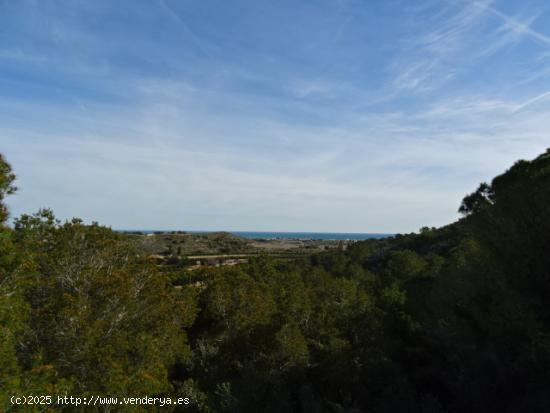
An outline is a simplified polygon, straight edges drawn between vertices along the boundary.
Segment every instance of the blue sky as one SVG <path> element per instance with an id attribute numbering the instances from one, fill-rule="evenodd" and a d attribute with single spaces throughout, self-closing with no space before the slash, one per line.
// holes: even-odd
<path id="1" fill-rule="evenodd" d="M 421 0 L 187 1 L 183 0 L 99 1 L 0 0 L 0 148 L 17 172 L 20 190 L 9 202 L 13 216 L 50 206 L 62 220 L 76 216 L 121 229 L 180 229 L 361 232 L 409 232 L 424 226 L 440 226 L 455 220 L 461 198 L 520 158 L 532 158 L 550 145 L 550 2 L 540 1 L 479 0 Z"/>

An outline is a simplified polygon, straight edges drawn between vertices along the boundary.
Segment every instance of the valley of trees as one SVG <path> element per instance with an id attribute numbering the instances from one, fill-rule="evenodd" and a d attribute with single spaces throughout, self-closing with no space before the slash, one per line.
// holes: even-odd
<path id="1" fill-rule="evenodd" d="M 0 411 L 22 411 L 10 403 L 10 394 L 43 394 L 189 397 L 192 404 L 171 409 L 183 412 L 409 412 L 413 413 L 460 412 L 550 412 L 550 150 L 531 161 L 520 161 L 489 184 L 483 184 L 460 204 L 461 220 L 441 228 L 424 228 L 418 233 L 356 243 L 344 250 L 333 250 L 290 261 L 275 261 L 265 255 L 240 266 L 200 269 L 188 283 L 180 279 L 176 287 L 170 277 L 151 262 L 124 236 L 97 224 L 87 225 L 77 219 L 60 223 L 49 209 L 16 218 L 10 226 L 4 198 L 15 193 L 15 176 L 6 160 L 0 157 Z M 109 411 L 98 407 L 67 407 L 66 411 Z M 129 406 L 126 411 L 157 411 L 150 407 Z"/>

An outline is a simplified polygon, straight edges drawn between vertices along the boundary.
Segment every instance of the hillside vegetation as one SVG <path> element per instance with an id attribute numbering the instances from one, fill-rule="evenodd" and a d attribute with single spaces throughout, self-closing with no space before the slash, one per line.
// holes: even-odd
<path id="1" fill-rule="evenodd" d="M 191 255 L 228 254 L 250 253 L 254 251 L 251 240 L 245 239 L 231 234 L 227 232 L 202 233 L 202 234 L 177 231 L 171 232 L 160 232 L 148 234 L 132 233 L 126 234 L 138 247 L 144 253 L 150 255 L 159 255 L 169 257 L 179 257 Z"/>
<path id="2" fill-rule="evenodd" d="M 265 239 L 253 239 L 241 237 L 228 232 L 208 232 L 202 233 L 178 231 L 163 232 L 159 231 L 152 233 L 128 232 L 124 233 L 137 247 L 143 253 L 152 256 L 163 257 L 167 259 L 184 258 L 189 256 L 226 255 L 233 255 L 242 254 L 251 255 L 266 254 L 276 256 L 294 256 L 305 255 L 330 249 L 344 247 L 353 242 L 348 240 L 294 239 L 283 238 Z"/>
<path id="3" fill-rule="evenodd" d="M 15 411 L 9 400 L 10 394 L 155 395 L 190 397 L 191 405 L 166 410 L 192 412 L 550 412 L 550 205 L 550 151 L 531 161 L 519 161 L 503 174 L 464 198 L 459 209 L 464 218 L 443 228 L 424 228 L 417 234 L 401 235 L 381 240 L 371 240 L 289 261 L 278 261 L 266 256 L 251 258 L 247 264 L 200 270 L 201 284 L 191 280 L 174 287 L 165 273 L 152 264 L 130 238 L 95 224 L 86 226 L 79 220 L 61 223 L 48 210 L 17 218 L 12 229 L 3 224 L 0 236 L 0 410 Z M 0 161 L 0 201 L 15 191 L 11 169 L 2 157 Z M 8 213 L 2 204 L 0 218 L 4 224 Z"/>

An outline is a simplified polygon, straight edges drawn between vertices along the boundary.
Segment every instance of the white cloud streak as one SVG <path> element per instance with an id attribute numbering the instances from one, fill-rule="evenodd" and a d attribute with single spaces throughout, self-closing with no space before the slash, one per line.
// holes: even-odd
<path id="1" fill-rule="evenodd" d="M 523 22 L 509 16 L 500 11 L 496 8 L 491 6 L 490 3 L 474 1 L 473 4 L 482 10 L 486 11 L 502 20 L 505 25 L 504 27 L 509 29 L 522 36 L 527 36 L 547 46 L 550 46 L 550 37 L 532 28 L 531 25 L 536 18 L 532 18 L 529 22 Z"/>
<path id="2" fill-rule="evenodd" d="M 484 59 L 508 46 L 515 45 L 523 39 L 528 38 L 545 47 L 550 45 L 550 37 L 532 28 L 532 24 L 539 17 L 540 13 L 524 21 L 508 16 L 493 5 L 493 0 L 479 1 L 449 2 L 435 25 L 423 22 L 430 30 L 405 41 L 405 49 L 391 68 L 393 72 L 397 72 L 393 82 L 396 92 L 427 93 L 441 87 L 467 70 L 477 61 Z M 500 24 L 495 25 L 491 18 L 495 16 Z"/>

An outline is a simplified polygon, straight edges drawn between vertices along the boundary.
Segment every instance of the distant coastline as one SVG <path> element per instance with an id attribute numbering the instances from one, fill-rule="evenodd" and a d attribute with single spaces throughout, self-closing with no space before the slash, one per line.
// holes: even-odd
<path id="1" fill-rule="evenodd" d="M 353 240 L 355 241 L 371 239 L 378 239 L 390 237 L 396 234 L 380 233 L 342 233 L 320 232 L 275 232 L 253 231 L 191 231 L 159 230 L 117 230 L 117 232 L 150 234 L 159 233 L 168 233 L 183 232 L 191 234 L 204 234 L 220 232 L 226 232 L 243 238 L 252 239 L 284 239 L 307 240 Z"/>
<path id="2" fill-rule="evenodd" d="M 367 233 L 328 233 L 322 232 L 318 233 L 314 232 L 265 232 L 239 231 L 237 232 L 231 232 L 232 234 L 246 238 L 259 239 L 301 239 L 324 240 L 363 240 L 377 238 L 375 239 L 390 237 L 395 234 Z"/>

